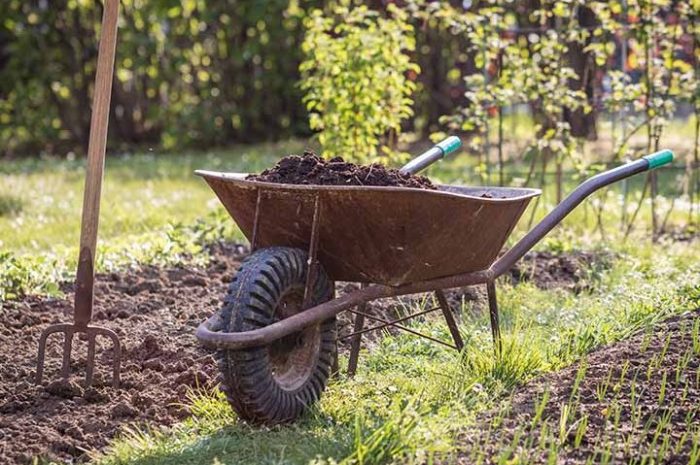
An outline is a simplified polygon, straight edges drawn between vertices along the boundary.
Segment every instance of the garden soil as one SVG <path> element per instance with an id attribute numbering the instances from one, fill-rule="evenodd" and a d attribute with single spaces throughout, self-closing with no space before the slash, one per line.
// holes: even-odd
<path id="1" fill-rule="evenodd" d="M 18 302 L 6 303 L 1 311 L 0 342 L 0 464 L 27 463 L 35 454 L 63 462 L 84 459 L 86 450 L 103 448 L 125 422 L 139 422 L 168 426 L 188 416 L 186 404 L 188 389 L 210 386 L 215 380 L 216 368 L 211 354 L 199 345 L 194 336 L 195 327 L 218 308 L 226 287 L 239 263 L 243 250 L 239 247 L 218 247 L 207 270 L 188 268 L 161 269 L 146 266 L 132 273 L 99 275 L 96 281 L 94 323 L 113 329 L 120 336 L 123 353 L 120 389 L 109 388 L 112 353 L 107 342 L 96 350 L 96 370 L 94 387 L 83 389 L 86 348 L 85 341 L 74 343 L 73 373 L 72 382 L 67 385 L 58 381 L 62 349 L 59 336 L 51 336 L 49 340 L 43 386 L 34 386 L 37 341 L 41 330 L 50 324 L 67 321 L 63 313 L 72 310 L 72 292 L 68 288 L 65 300 L 30 297 Z"/>
<path id="2" fill-rule="evenodd" d="M 541 289 L 565 289 L 575 293 L 590 290 L 595 286 L 595 281 L 601 277 L 601 272 L 610 268 L 614 259 L 614 254 L 604 251 L 589 252 L 585 251 L 573 251 L 565 253 L 554 253 L 546 251 L 527 252 L 524 258 L 515 264 L 508 273 L 513 283 L 526 282 L 531 282 Z"/>
<path id="3" fill-rule="evenodd" d="M 576 419 L 588 414 L 588 424 L 579 446 L 574 448 L 575 427 L 565 436 L 563 449 L 558 454 L 556 464 L 574 464 L 599 463 L 602 442 L 613 451 L 608 463 L 657 463 L 686 465 L 691 462 L 690 456 L 700 420 L 700 390 L 697 383 L 700 378 L 700 359 L 696 356 L 689 357 L 685 371 L 676 373 L 676 367 L 692 347 L 692 330 L 700 316 L 700 308 L 663 321 L 648 333 L 640 333 L 626 340 L 596 350 L 583 361 L 557 372 L 544 375 L 517 389 L 513 396 L 510 412 L 503 416 L 497 409 L 477 418 L 474 429 L 464 432 L 458 439 L 459 457 L 451 457 L 443 463 L 472 464 L 474 450 L 480 450 L 492 458 L 484 463 L 499 463 L 498 456 L 507 448 L 527 451 L 526 443 L 538 444 L 541 425 L 515 439 L 516 428 L 531 424 L 546 391 L 549 397 L 541 415 L 542 420 L 548 424 L 550 431 L 558 431 L 562 408 L 570 402 L 574 387 L 578 382 L 577 399 L 572 414 Z M 644 457 L 642 453 L 659 448 L 662 438 L 655 438 L 654 433 L 657 423 L 662 417 L 668 421 L 666 434 L 671 441 L 670 452 L 657 462 Z M 544 450 L 520 461 L 513 459 L 507 463 L 550 464 L 545 443 Z M 617 432 L 611 425 L 613 418 L 605 419 L 605 413 L 616 404 L 620 406 L 620 422 Z M 642 420 L 631 418 L 633 396 L 629 393 L 636 393 L 637 409 L 642 412 Z M 577 375 L 583 363 L 585 367 L 585 376 L 577 382 Z M 685 433 L 688 437 L 681 447 L 676 446 Z M 648 369 L 654 362 L 658 364 L 650 373 Z M 602 391 L 599 387 L 608 385 L 608 390 Z M 651 424 L 650 431 L 645 431 L 645 426 Z M 659 406 L 659 398 L 666 400 Z M 497 423 L 497 428 L 488 427 Z"/>
<path id="4" fill-rule="evenodd" d="M 384 186 L 405 187 L 425 189 L 437 189 L 427 177 L 400 173 L 397 169 L 390 169 L 380 164 L 376 163 L 369 165 L 358 165 L 345 161 L 341 156 L 326 160 L 309 151 L 305 151 L 302 156 L 292 155 L 283 158 L 272 168 L 265 170 L 261 173 L 249 175 L 247 179 L 251 180 L 287 184 L 335 185 L 348 186 Z"/>
<path id="5" fill-rule="evenodd" d="M 88 460 L 87 451 L 103 449 L 123 425 L 137 423 L 157 428 L 170 426 L 188 416 L 186 405 L 189 390 L 200 388 L 211 388 L 216 384 L 217 370 L 211 353 L 200 346 L 193 335 L 197 325 L 219 309 L 227 287 L 246 252 L 244 247 L 236 245 L 219 245 L 211 247 L 211 260 L 206 268 L 180 267 L 162 269 L 148 266 L 126 272 L 98 275 L 96 282 L 94 323 L 111 328 L 119 334 L 123 346 L 121 387 L 117 390 L 111 389 L 109 369 L 112 355 L 108 342 L 98 338 L 94 387 L 82 388 L 85 370 L 86 342 L 75 341 L 71 383 L 58 382 L 62 349 L 60 336 L 49 337 L 43 386 L 34 385 L 37 344 L 40 332 L 50 324 L 68 321 L 63 312 L 72 312 L 72 287 L 65 286 L 66 298 L 27 297 L 20 301 L 5 302 L 0 311 L 0 464 L 28 463 L 36 456 L 58 461 L 77 462 Z M 534 279 L 535 284 L 549 287 L 554 284 L 572 287 L 579 280 L 575 265 L 560 257 L 541 257 L 533 254 L 524 263 L 525 268 L 513 272 L 516 280 Z M 485 298 L 478 287 L 453 290 L 446 295 L 456 309 L 464 301 L 484 302 Z M 392 300 L 380 301 L 372 305 L 372 311 L 379 313 L 397 313 L 412 302 L 406 298 L 401 301 Z M 339 318 L 339 336 L 350 334 L 352 324 L 343 313 Z M 529 274 L 533 267 L 557 279 L 540 282 L 535 275 Z M 363 341 L 369 348 L 380 334 L 369 332 Z M 353 285 L 340 283 L 337 288 L 340 293 L 350 291 Z M 346 353 L 348 340 L 343 340 L 338 348 Z"/>

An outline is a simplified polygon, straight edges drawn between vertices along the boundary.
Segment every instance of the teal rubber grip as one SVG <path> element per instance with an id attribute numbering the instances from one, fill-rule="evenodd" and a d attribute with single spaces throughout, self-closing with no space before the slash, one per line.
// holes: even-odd
<path id="1" fill-rule="evenodd" d="M 642 157 L 648 162 L 650 170 L 672 162 L 674 157 L 673 151 L 667 149 Z"/>
<path id="2" fill-rule="evenodd" d="M 445 155 L 449 154 L 455 151 L 461 147 L 462 143 L 459 137 L 455 136 L 451 136 L 447 138 L 436 144 L 436 146 L 442 150 Z"/>

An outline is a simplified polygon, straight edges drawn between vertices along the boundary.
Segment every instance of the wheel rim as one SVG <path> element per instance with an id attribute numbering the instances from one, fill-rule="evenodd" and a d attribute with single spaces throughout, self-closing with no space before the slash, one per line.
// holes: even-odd
<path id="1" fill-rule="evenodd" d="M 320 351 L 320 325 L 317 324 L 279 339 L 268 346 L 268 353 L 272 375 L 274 379 L 281 388 L 288 391 L 296 390 L 308 380 L 312 373 Z M 303 288 L 293 288 L 283 294 L 279 301 L 275 310 L 276 319 L 282 319 L 287 318 L 301 311 L 303 306 Z"/>

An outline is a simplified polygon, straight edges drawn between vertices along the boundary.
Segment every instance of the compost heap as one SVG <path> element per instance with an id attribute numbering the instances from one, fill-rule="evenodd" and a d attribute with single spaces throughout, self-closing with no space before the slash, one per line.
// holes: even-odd
<path id="1" fill-rule="evenodd" d="M 287 184 L 326 185 L 361 186 L 384 186 L 405 187 L 425 189 L 437 189 L 427 177 L 401 173 L 396 169 L 390 169 L 378 163 L 367 165 L 357 165 L 346 161 L 341 157 L 336 157 L 326 161 L 311 151 L 305 151 L 302 156 L 290 155 L 281 159 L 275 166 L 256 175 L 252 174 L 247 177 L 248 180 Z"/>

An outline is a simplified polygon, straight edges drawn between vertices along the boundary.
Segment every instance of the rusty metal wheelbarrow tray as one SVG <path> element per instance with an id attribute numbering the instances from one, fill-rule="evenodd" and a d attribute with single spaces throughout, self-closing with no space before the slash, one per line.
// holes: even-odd
<path id="1" fill-rule="evenodd" d="M 318 258 L 331 280 L 373 283 L 394 286 L 489 268 L 531 199 L 541 193 L 536 189 L 495 188 L 476 188 L 440 185 L 437 190 L 409 188 L 366 186 L 328 186 L 279 184 L 245 180 L 247 174 L 198 171 L 214 191 L 231 216 L 254 247 L 287 246 L 308 249 L 315 209 L 319 202 Z"/>

